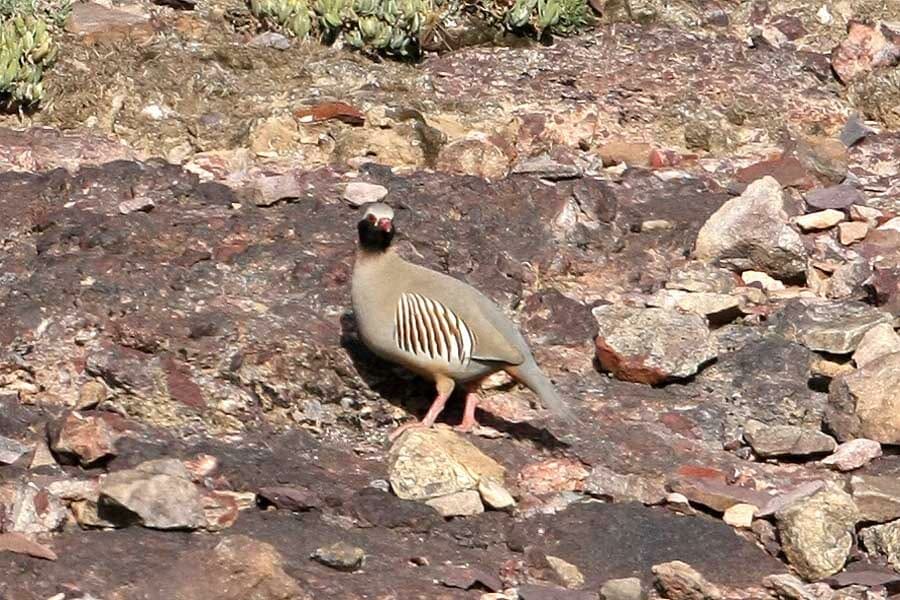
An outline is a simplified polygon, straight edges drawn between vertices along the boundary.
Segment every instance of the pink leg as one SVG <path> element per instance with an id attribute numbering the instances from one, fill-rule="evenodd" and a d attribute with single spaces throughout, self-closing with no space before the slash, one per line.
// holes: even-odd
<path id="1" fill-rule="evenodd" d="M 400 426 L 389 435 L 389 440 L 393 441 L 404 432 L 410 429 L 423 428 L 431 428 L 442 411 L 454 388 L 454 381 L 443 377 L 439 377 L 436 382 L 438 394 L 421 422 L 413 421 Z"/>
<path id="2" fill-rule="evenodd" d="M 477 392 L 470 389 L 466 395 L 464 413 L 461 423 L 453 429 L 466 434 L 479 425 L 475 417 L 475 409 L 480 398 Z"/>

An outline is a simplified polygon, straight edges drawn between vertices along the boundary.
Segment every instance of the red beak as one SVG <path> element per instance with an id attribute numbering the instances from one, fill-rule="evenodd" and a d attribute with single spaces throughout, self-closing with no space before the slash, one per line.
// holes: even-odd
<path id="1" fill-rule="evenodd" d="M 392 228 L 392 224 L 391 220 L 386 218 L 382 218 L 378 223 L 378 228 L 386 232 L 390 232 Z"/>

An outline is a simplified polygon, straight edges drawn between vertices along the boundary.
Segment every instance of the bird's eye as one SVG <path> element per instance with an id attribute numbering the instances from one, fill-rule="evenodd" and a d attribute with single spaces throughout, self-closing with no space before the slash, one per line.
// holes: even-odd
<path id="1" fill-rule="evenodd" d="M 367 218 L 368 218 L 368 221 L 372 223 L 376 223 L 377 219 L 375 215 L 373 214 L 369 214 Z"/>

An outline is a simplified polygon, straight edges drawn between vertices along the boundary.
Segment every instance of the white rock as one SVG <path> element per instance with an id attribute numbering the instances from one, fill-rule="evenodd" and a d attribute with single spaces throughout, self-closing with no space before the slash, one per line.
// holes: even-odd
<path id="1" fill-rule="evenodd" d="M 466 516 L 471 516 L 483 513 L 484 509 L 479 492 L 472 490 L 467 490 L 431 499 L 425 503 L 439 512 L 443 517 Z"/>
<path id="2" fill-rule="evenodd" d="M 871 362 L 885 355 L 900 352 L 900 337 L 890 323 L 881 323 L 868 330 L 861 340 L 856 350 L 853 355 L 853 359 L 858 367 L 862 367 Z"/>
<path id="3" fill-rule="evenodd" d="M 881 231 L 891 230 L 900 232 L 900 217 L 894 217 L 877 228 Z"/>
<path id="4" fill-rule="evenodd" d="M 381 200 L 388 194 L 388 190 L 384 187 L 380 185 L 363 182 L 352 182 L 346 185 L 343 197 L 348 203 L 355 207 L 358 207 L 371 202 L 377 202 Z"/>
<path id="5" fill-rule="evenodd" d="M 759 508 L 751 504 L 739 503 L 730 507 L 724 512 L 723 519 L 725 523 L 733 527 L 742 528 L 750 528 L 755 514 Z"/>
<path id="6" fill-rule="evenodd" d="M 833 227 L 844 220 L 844 212 L 834 209 L 827 209 L 796 217 L 794 220 L 797 225 L 805 231 L 823 230 Z"/>
<path id="7" fill-rule="evenodd" d="M 762 272 L 749 270 L 742 273 L 741 277 L 744 284 L 749 286 L 753 283 L 760 283 L 765 291 L 777 291 L 786 289 L 784 283 Z"/>

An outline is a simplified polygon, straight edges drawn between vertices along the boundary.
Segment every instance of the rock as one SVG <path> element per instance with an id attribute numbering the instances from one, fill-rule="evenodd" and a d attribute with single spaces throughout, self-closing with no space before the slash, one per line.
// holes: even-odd
<path id="1" fill-rule="evenodd" d="M 862 258 L 859 258 L 840 264 L 822 288 L 826 297 L 837 300 L 858 300 L 867 299 L 870 294 L 869 286 L 873 276 L 873 271 L 868 261 Z"/>
<path id="2" fill-rule="evenodd" d="M 58 454 L 76 459 L 82 466 L 88 467 L 117 454 L 115 445 L 120 436 L 102 415 L 83 415 L 78 412 L 69 412 L 51 427 L 50 436 L 51 441 L 50 448 Z"/>
<path id="3" fill-rule="evenodd" d="M 827 229 L 833 227 L 844 220 L 845 216 L 842 211 L 831 209 L 824 210 L 803 215 L 794 219 L 794 221 L 803 231 L 813 231 Z"/>
<path id="4" fill-rule="evenodd" d="M 293 150 L 300 139 L 300 135 L 297 123 L 292 115 L 275 115 L 259 121 L 253 127 L 249 135 L 249 146 L 251 151 L 258 156 L 267 157 L 276 157 L 282 154 L 286 154 Z"/>
<path id="5" fill-rule="evenodd" d="M 319 548 L 310 556 L 315 560 L 327 566 L 341 571 L 350 572 L 356 571 L 363 566 L 365 557 L 365 551 L 361 548 L 346 543 L 341 541 L 326 547 Z"/>
<path id="6" fill-rule="evenodd" d="M 613 579 L 609 580 L 602 585 L 600 589 L 600 596 L 601 600 L 647 600 L 647 595 L 641 584 L 641 579 L 634 577 L 629 578 Z"/>
<path id="7" fill-rule="evenodd" d="M 736 174 L 736 178 L 739 183 L 749 184 L 765 177 L 773 178 L 784 188 L 811 189 L 817 184 L 806 167 L 796 156 L 783 155 L 778 158 L 760 162 L 741 169 Z"/>
<path id="8" fill-rule="evenodd" d="M 198 529 L 206 525 L 203 509 L 203 497 L 191 480 L 189 472 L 180 461 L 172 459 L 160 459 L 144 462 L 134 469 L 110 473 L 101 484 L 99 493 L 98 512 L 101 518 L 110 520 L 121 526 L 137 524 L 156 529 Z"/>
<path id="9" fill-rule="evenodd" d="M 128 36 L 133 36 L 140 39 L 149 38 L 152 33 L 152 28 L 149 23 L 149 15 L 132 13 L 127 11 L 110 8 L 91 2 L 73 4 L 65 26 L 67 31 L 86 38 L 90 41 L 111 40 L 118 39 Z"/>
<path id="10" fill-rule="evenodd" d="M 473 516 L 484 512 L 484 508 L 479 493 L 474 490 L 465 490 L 426 500 L 426 504 L 432 507 L 442 516 L 446 518 L 460 516 Z"/>
<path id="11" fill-rule="evenodd" d="M 749 504 L 740 503 L 733 505 L 726 509 L 723 515 L 723 520 L 732 527 L 748 529 L 752 526 L 753 518 L 759 507 Z"/>
<path id="12" fill-rule="evenodd" d="M 881 323 L 868 330 L 861 340 L 853 356 L 854 363 L 860 368 L 888 354 L 900 352 L 900 337 L 890 323 Z"/>
<path id="13" fill-rule="evenodd" d="M 871 361 L 854 373 L 832 380 L 829 389 L 829 402 L 825 414 L 826 423 L 841 442 L 862 436 L 884 444 L 900 444 L 900 395 L 896 394 L 900 386 L 900 353 L 893 353 Z"/>
<path id="14" fill-rule="evenodd" d="M 798 159 L 810 170 L 818 174 L 822 180 L 832 183 L 840 183 L 847 177 L 849 157 L 847 148 L 840 140 L 821 136 L 803 136 L 798 140 L 797 149 Z"/>
<path id="15" fill-rule="evenodd" d="M 384 187 L 380 185 L 363 182 L 352 182 L 347 184 L 342 197 L 352 206 L 358 207 L 368 203 L 381 201 L 388 194 L 388 190 Z"/>
<path id="16" fill-rule="evenodd" d="M 804 345 L 811 350 L 836 354 L 848 354 L 854 351 L 868 330 L 879 324 L 892 322 L 891 315 L 859 301 L 843 300 L 797 299 L 786 303 L 782 310 L 773 316 L 773 325 L 788 339 Z"/>
<path id="17" fill-rule="evenodd" d="M 260 503 L 272 505 L 279 509 L 294 511 L 306 511 L 315 508 L 320 508 L 323 504 L 323 500 L 313 491 L 306 489 L 302 489 L 286 486 L 263 487 L 258 491 L 258 495 Z"/>
<path id="18" fill-rule="evenodd" d="M 777 512 L 775 516 L 784 551 L 790 563 L 805 580 L 816 580 L 832 575 L 842 570 L 854 543 L 854 527 L 860 519 L 860 514 L 852 497 L 834 484 L 827 484 L 823 489 Z"/>
<path id="19" fill-rule="evenodd" d="M 881 66 L 889 66 L 900 60 L 900 46 L 885 35 L 888 29 L 880 24 L 869 24 L 857 21 L 851 21 L 848 25 L 848 33 L 846 39 L 833 50 L 831 58 L 832 67 L 842 83 L 846 84 Z"/>
<path id="20" fill-rule="evenodd" d="M 510 173 L 515 174 L 531 175 L 552 181 L 556 181 L 568 179 L 578 178 L 583 175 L 582 169 L 575 165 L 560 163 L 545 154 L 537 157 L 525 159 L 518 162 L 512 166 Z"/>
<path id="21" fill-rule="evenodd" d="M 859 204 L 855 204 L 850 207 L 849 213 L 852 221 L 865 223 L 871 228 L 876 228 L 880 220 L 884 216 L 881 210 L 863 205 Z"/>
<path id="22" fill-rule="evenodd" d="M 67 513 L 65 505 L 59 497 L 51 493 L 45 488 L 40 488 L 31 482 L 17 486 L 12 501 L 12 508 L 5 516 L 9 523 L 4 523 L 5 531 L 26 534 L 38 534 L 51 532 L 59 530 L 67 520 Z M 4 512 L 2 504 L 0 504 L 0 513 Z"/>
<path id="23" fill-rule="evenodd" d="M 390 450 L 389 463 L 389 479 L 394 493 L 402 499 L 425 500 L 467 490 L 475 490 L 482 478 L 503 481 L 505 469 L 466 440 L 449 429 L 441 427 L 429 430 L 410 430 L 399 437 Z"/>
<path id="24" fill-rule="evenodd" d="M 709 582 L 691 566 L 681 561 L 672 561 L 653 566 L 651 570 L 656 577 L 656 583 L 664 597 L 673 600 L 721 600 L 722 595 L 718 588 Z"/>
<path id="25" fill-rule="evenodd" d="M 771 516 L 792 506 L 820 491 L 825 487 L 826 482 L 822 480 L 817 480 L 803 483 L 784 492 L 768 499 L 764 504 L 756 516 L 760 518 Z"/>
<path id="26" fill-rule="evenodd" d="M 841 141 L 849 148 L 855 145 L 859 142 L 875 133 L 873 129 L 867 126 L 857 113 L 850 116 L 842 129 L 840 136 Z"/>
<path id="27" fill-rule="evenodd" d="M 700 262 L 691 262 L 684 266 L 671 271 L 668 280 L 665 285 L 666 289 L 683 290 L 688 292 L 724 294 L 730 294 L 738 284 L 735 274 L 728 270 L 716 267 Z"/>
<path id="28" fill-rule="evenodd" d="M 812 374 L 823 377 L 830 380 L 831 379 L 854 372 L 855 368 L 851 362 L 839 362 L 821 358 L 814 358 L 810 366 Z"/>
<path id="29" fill-rule="evenodd" d="M 814 208 L 822 210 L 831 209 L 845 209 L 854 204 L 864 204 L 865 198 L 862 193 L 850 185 L 842 184 L 824 188 L 816 189 L 807 193 L 804 198 L 807 205 Z"/>
<path id="30" fill-rule="evenodd" d="M 699 292 L 701 293 L 689 293 L 676 300 L 676 307 L 683 311 L 700 315 L 708 319 L 710 323 L 718 325 L 728 323 L 741 315 L 740 304 L 740 299 L 733 295 Z"/>
<path id="31" fill-rule="evenodd" d="M 437 579 L 445 586 L 465 590 L 469 590 L 478 586 L 494 592 L 503 589 L 503 583 L 496 576 L 481 569 L 468 567 L 445 566 L 436 568 L 438 572 Z"/>
<path id="32" fill-rule="evenodd" d="M 619 141 L 615 141 L 603 145 L 598 148 L 597 152 L 601 158 L 604 166 L 610 166 L 618 164 L 625 164 L 632 167 L 640 167 L 649 166 L 651 153 L 653 148 L 650 144 Z"/>
<path id="33" fill-rule="evenodd" d="M 893 217 L 882 224 L 876 228 L 880 231 L 896 231 L 900 232 L 900 217 Z"/>
<path id="34" fill-rule="evenodd" d="M 271 544 L 258 541 L 244 535 L 232 535 L 224 538 L 211 549 L 190 551 L 179 556 L 172 566 L 163 572 L 150 572 L 137 581 L 133 580 L 107 596 L 111 600 L 139 600 L 143 598 L 176 598 L 183 600 L 310 600 L 314 597 L 304 592 L 295 580 L 285 572 L 283 558 Z"/>
<path id="35" fill-rule="evenodd" d="M 687 497 L 691 502 L 705 506 L 720 513 L 738 504 L 748 504 L 761 508 L 769 502 L 771 496 L 751 488 L 729 483 L 724 472 L 712 468 L 689 466 L 680 467 L 669 484 L 671 489 Z"/>
<path id="36" fill-rule="evenodd" d="M 298 199 L 306 192 L 303 185 L 293 173 L 260 177 L 255 180 L 250 188 L 252 192 L 252 201 L 256 206 L 265 207 L 273 206 L 279 202 Z"/>
<path id="37" fill-rule="evenodd" d="M 74 408 L 79 411 L 82 411 L 94 408 L 107 398 L 107 388 L 102 382 L 95 380 L 89 380 L 79 388 L 77 403 Z"/>
<path id="38" fill-rule="evenodd" d="M 820 600 L 820 597 L 807 589 L 803 581 L 792 575 L 785 574 L 767 576 L 763 582 L 766 588 L 772 591 L 778 600 Z"/>
<path id="39" fill-rule="evenodd" d="M 585 582 L 584 576 L 578 568 L 578 567 L 558 557 L 547 555 L 546 559 L 549 564 L 560 580 L 567 588 L 573 589 L 577 589 L 583 586 Z"/>
<path id="40" fill-rule="evenodd" d="M 54 561 L 58 558 L 55 552 L 50 548 L 42 544 L 36 542 L 30 539 L 21 533 L 10 532 L 8 533 L 0 533 L 0 552 L 11 552 L 17 554 L 22 554 L 42 559 Z"/>
<path id="41" fill-rule="evenodd" d="M 805 272 L 807 254 L 799 234 L 790 227 L 781 185 L 773 178 L 768 176 L 751 183 L 739 197 L 727 201 L 707 220 L 698 233 L 695 250 L 698 259 L 719 264 L 743 271 L 758 270 L 780 278 L 796 278 Z"/>
<path id="42" fill-rule="evenodd" d="M 851 477 L 850 484 L 852 496 L 859 510 L 862 521 L 879 523 L 883 523 L 900 518 L 900 479 L 893 476 L 861 475 L 855 475 Z"/>
<path id="43" fill-rule="evenodd" d="M 624 502 L 635 501 L 649 505 L 662 503 L 666 496 L 666 491 L 662 482 L 657 481 L 634 474 L 624 475 L 615 472 L 601 465 L 595 465 L 584 482 L 584 491 L 592 496 L 615 502 Z"/>
<path id="44" fill-rule="evenodd" d="M 640 231 L 644 233 L 656 231 L 666 231 L 674 228 L 675 224 L 670 221 L 663 219 L 653 219 L 644 221 L 640 225 Z"/>
<path id="45" fill-rule="evenodd" d="M 766 458 L 776 456 L 804 456 L 814 454 L 833 452 L 837 445 L 833 438 L 821 432 L 789 425 L 769 426 L 758 421 L 752 420 L 745 424 L 744 437 L 758 456 Z"/>
<path id="46" fill-rule="evenodd" d="M 771 277 L 765 273 L 753 270 L 741 272 L 741 278 L 744 284 L 750 286 L 754 284 L 759 284 L 764 291 L 778 291 L 786 289 L 784 283 Z"/>
<path id="47" fill-rule="evenodd" d="M 515 500 L 506 488 L 499 483 L 490 479 L 483 478 L 478 481 L 478 491 L 484 503 L 489 507 L 498 510 L 503 510 L 514 507 L 516 503 Z"/>
<path id="48" fill-rule="evenodd" d="M 542 460 L 525 465 L 519 472 L 518 481 L 520 489 L 536 495 L 545 495 L 580 490 L 589 473 L 580 461 L 568 458 Z"/>
<path id="49" fill-rule="evenodd" d="M 868 527 L 861 530 L 860 535 L 862 542 L 866 549 L 871 554 L 877 554 L 885 557 L 890 565 L 896 570 L 900 572 L 900 520 L 889 523 Z"/>
<path id="50" fill-rule="evenodd" d="M 672 379 L 685 378 L 695 374 L 701 366 L 715 357 L 716 352 L 705 321 L 700 316 L 684 314 L 674 310 L 655 308 L 641 308 L 607 305 L 594 308 L 592 312 L 597 320 L 599 332 L 595 341 L 597 357 L 602 367 L 622 380 L 650 384 L 658 384 Z"/>
<path id="51" fill-rule="evenodd" d="M 821 462 L 839 471 L 851 471 L 862 467 L 878 457 L 882 456 L 882 451 L 881 444 L 876 441 L 863 438 L 858 438 L 844 443 L 838 446 L 834 453 L 830 456 L 825 458 Z"/>
<path id="52" fill-rule="evenodd" d="M 291 41 L 285 36 L 276 32 L 268 31 L 259 34 L 255 36 L 249 41 L 248 45 L 255 48 L 271 48 L 279 50 L 288 50 L 291 46 Z"/>
<path id="53" fill-rule="evenodd" d="M 394 495 L 382 490 L 371 487 L 366 487 L 359 491 L 348 499 L 344 505 L 344 511 L 352 518 L 366 525 L 390 529 L 407 528 L 415 532 L 426 532 L 443 522 L 439 514 L 429 506 L 418 502 L 401 499 Z"/>
<path id="54" fill-rule="evenodd" d="M 569 590 L 564 588 L 533 584 L 522 584 L 517 587 L 516 590 L 518 600 L 597 600 L 597 594 L 590 592 Z"/>
<path id="55" fill-rule="evenodd" d="M 156 206 L 154 201 L 148 197 L 140 196 L 132 199 L 123 201 L 119 203 L 118 207 L 119 213 L 125 215 L 137 212 L 149 212 Z"/>
<path id="56" fill-rule="evenodd" d="M 507 175 L 510 165 L 510 159 L 501 148 L 485 137 L 476 137 L 474 138 L 460 139 L 443 146 L 438 157 L 436 165 L 437 169 L 451 173 L 477 176 L 486 179 L 500 179 Z"/>
<path id="57" fill-rule="evenodd" d="M 31 450 L 31 447 L 6 437 L 0 435 L 0 465 L 8 465 L 14 463 Z"/>

